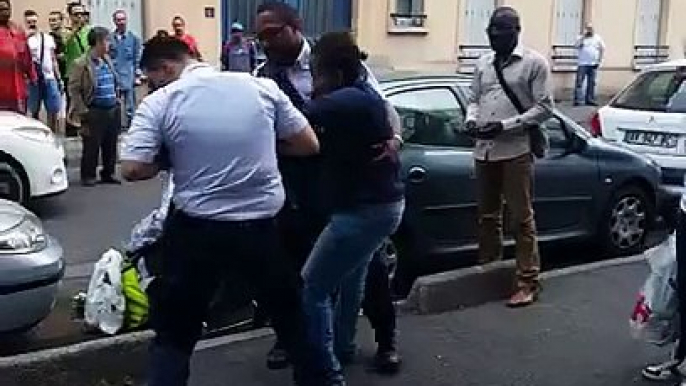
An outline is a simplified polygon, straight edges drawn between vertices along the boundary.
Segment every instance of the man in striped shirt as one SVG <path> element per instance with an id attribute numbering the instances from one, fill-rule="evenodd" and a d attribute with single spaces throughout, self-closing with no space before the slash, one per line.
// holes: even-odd
<path id="1" fill-rule="evenodd" d="M 100 183 L 109 184 L 120 184 L 119 180 L 114 177 L 117 155 L 118 136 L 121 126 L 120 107 L 117 75 L 112 62 L 107 54 L 109 49 L 109 30 L 102 27 L 95 27 L 88 33 L 88 42 L 90 49 L 87 54 L 78 59 L 74 63 L 69 79 L 69 90 L 72 100 L 68 118 L 71 123 L 80 128 L 80 134 L 83 139 L 83 151 L 81 165 L 81 181 L 83 186 L 96 186 L 96 171 L 100 152 L 102 151 L 102 168 L 100 172 Z"/>

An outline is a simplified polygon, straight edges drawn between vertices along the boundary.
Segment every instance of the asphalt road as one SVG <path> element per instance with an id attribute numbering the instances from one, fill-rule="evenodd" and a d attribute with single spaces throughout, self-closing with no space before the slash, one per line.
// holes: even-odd
<path id="1" fill-rule="evenodd" d="M 80 187 L 77 171 L 70 168 L 69 173 L 72 184 L 66 194 L 31 204 L 30 208 L 41 218 L 47 231 L 58 239 L 64 248 L 67 262 L 66 275 L 56 308 L 49 318 L 28 335 L 0 338 L 0 356 L 77 341 L 90 337 L 82 335 L 81 324 L 71 320 L 71 299 L 74 294 L 86 290 L 94 262 L 110 247 L 121 247 L 128 239 L 132 226 L 156 206 L 160 199 L 160 180 L 154 180 L 133 184 L 124 184 L 120 186 L 99 186 L 92 188 Z"/>
<path id="2" fill-rule="evenodd" d="M 365 321 L 360 321 L 361 335 L 358 340 L 362 347 L 360 362 L 347 370 L 349 385 L 383 386 L 387 385 L 462 386 L 647 386 L 654 384 L 640 378 L 640 370 L 646 364 L 667 359 L 667 349 L 657 349 L 630 337 L 628 318 L 636 298 L 637 292 L 647 273 L 647 268 L 643 262 L 551 279 L 545 282 L 541 302 L 527 309 L 511 310 L 497 302 L 452 313 L 430 316 L 406 316 L 399 320 L 401 350 L 405 358 L 404 370 L 397 377 L 384 377 L 368 373 L 365 363 L 373 353 L 373 340 Z M 270 372 L 265 370 L 264 357 L 272 338 L 257 340 L 204 350 L 195 354 L 192 370 L 191 386 L 218 386 L 227 384 L 284 386 L 291 385 L 288 372 Z"/>

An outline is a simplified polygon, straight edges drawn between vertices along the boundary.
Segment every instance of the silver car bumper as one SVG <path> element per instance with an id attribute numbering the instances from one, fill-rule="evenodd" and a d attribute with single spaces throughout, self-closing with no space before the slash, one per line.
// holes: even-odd
<path id="1" fill-rule="evenodd" d="M 50 238 L 47 247 L 39 252 L 20 255 L 0 255 L 0 311 L 0 332 L 8 332 L 25 328 L 35 325 L 47 317 L 53 309 L 65 269 L 63 249 L 55 238 Z"/>

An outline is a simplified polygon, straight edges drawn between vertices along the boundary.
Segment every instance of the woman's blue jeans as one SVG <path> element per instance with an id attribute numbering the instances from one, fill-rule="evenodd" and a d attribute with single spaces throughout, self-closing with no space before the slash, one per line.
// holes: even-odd
<path id="1" fill-rule="evenodd" d="M 341 374 L 341 366 L 335 354 L 338 349 L 345 350 L 349 347 L 336 347 L 337 344 L 348 346 L 354 341 L 357 320 L 362 299 L 367 268 L 376 250 L 382 245 L 383 241 L 397 230 L 402 218 L 404 207 L 404 200 L 391 203 L 361 206 L 351 210 L 333 214 L 328 224 L 320 235 L 302 271 L 304 283 L 303 296 L 303 304 L 308 324 L 308 336 L 313 352 L 314 366 L 329 374 Z M 338 292 L 338 299 L 334 302 L 333 295 Z"/>

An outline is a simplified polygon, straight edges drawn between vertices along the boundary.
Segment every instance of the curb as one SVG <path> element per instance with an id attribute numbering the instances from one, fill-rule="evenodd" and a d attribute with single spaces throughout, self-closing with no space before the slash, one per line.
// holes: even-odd
<path id="1" fill-rule="evenodd" d="M 414 284 L 407 299 L 399 303 L 398 308 L 401 313 L 425 315 L 439 313 L 477 306 L 491 302 L 504 300 L 511 295 L 513 278 L 515 277 L 515 261 L 508 260 L 494 263 L 488 265 L 472 267 L 418 278 Z M 618 258 L 559 269 L 541 273 L 541 280 L 567 276 L 635 263 L 646 260 L 644 253 L 632 256 Z"/>
<path id="2" fill-rule="evenodd" d="M 146 371 L 148 345 L 154 334 L 149 330 L 84 342 L 69 346 L 50 349 L 8 357 L 0 357 L 0 386 L 44 386 L 48 376 L 50 386 L 96 385 L 100 386 L 121 385 L 130 386 L 143 379 Z M 397 305 L 400 314 L 429 314 L 462 309 L 505 299 L 509 294 L 514 273 L 514 261 L 503 261 L 480 267 L 472 267 L 419 278 L 414 285 L 408 298 Z M 625 258 L 621 258 L 545 272 L 540 276 L 544 280 L 573 275 L 596 270 L 636 263 L 646 259 L 642 254 Z M 269 328 L 201 341 L 195 351 L 200 351 L 265 337 L 273 334 Z"/>

